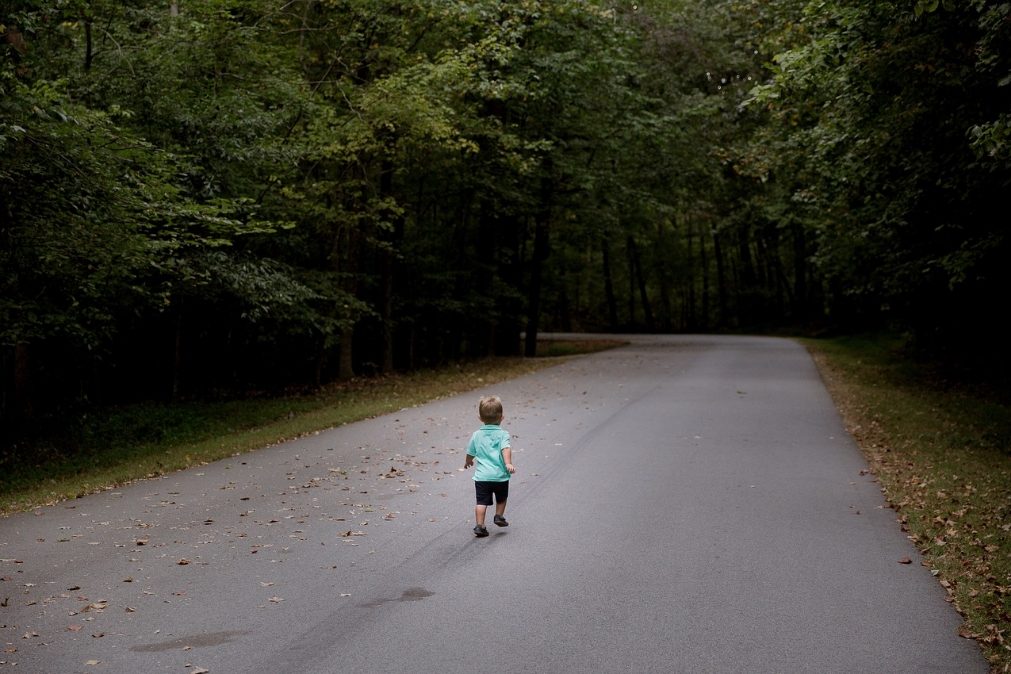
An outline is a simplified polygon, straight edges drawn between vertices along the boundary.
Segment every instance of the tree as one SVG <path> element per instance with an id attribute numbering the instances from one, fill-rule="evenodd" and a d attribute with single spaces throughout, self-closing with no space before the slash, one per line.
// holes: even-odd
<path id="1" fill-rule="evenodd" d="M 793 181 L 792 198 L 811 216 L 806 227 L 817 249 L 816 259 L 829 291 L 829 310 L 843 323 L 889 317 L 935 343 L 957 345 L 962 335 L 990 333 L 994 328 L 993 301 L 1007 290 L 1008 275 L 999 268 L 1009 246 L 995 198 L 1007 180 L 1007 164 L 1001 162 L 1000 128 L 1008 102 L 1006 55 L 992 49 L 1009 31 L 999 8 L 983 2 L 959 7 L 922 3 L 911 9 L 880 1 L 872 4 L 830 3 L 806 8 L 807 33 L 796 45 L 777 56 L 773 80 L 756 91 L 756 101 L 772 113 L 770 132 L 787 151 L 773 169 Z"/>

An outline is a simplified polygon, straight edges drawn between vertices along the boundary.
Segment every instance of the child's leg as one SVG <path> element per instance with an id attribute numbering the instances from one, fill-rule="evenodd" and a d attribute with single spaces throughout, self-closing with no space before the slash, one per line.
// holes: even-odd
<path id="1" fill-rule="evenodd" d="M 475 481 L 476 502 L 475 509 L 475 517 L 476 525 L 483 527 L 484 525 L 487 508 L 493 503 L 491 485 L 486 482 Z"/>
<path id="2" fill-rule="evenodd" d="M 495 513 L 496 523 L 500 526 L 506 526 L 504 523 L 504 514 L 508 500 L 509 490 L 509 481 L 496 484 L 494 495 L 495 495 Z"/>

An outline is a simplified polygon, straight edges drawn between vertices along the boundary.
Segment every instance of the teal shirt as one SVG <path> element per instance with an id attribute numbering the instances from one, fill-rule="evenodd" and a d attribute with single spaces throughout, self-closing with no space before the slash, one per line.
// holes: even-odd
<path id="1" fill-rule="evenodd" d="M 509 433 L 496 424 L 486 424 L 473 433 L 467 448 L 467 455 L 475 457 L 475 469 L 473 477 L 474 481 L 502 482 L 510 480 L 510 474 L 507 470 L 502 450 L 511 446 Z"/>

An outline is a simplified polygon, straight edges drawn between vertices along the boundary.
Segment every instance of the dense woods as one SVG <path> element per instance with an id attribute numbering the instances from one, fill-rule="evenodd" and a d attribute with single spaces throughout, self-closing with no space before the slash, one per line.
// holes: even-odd
<path id="1" fill-rule="evenodd" d="M 309 388 L 348 377 L 410 369 L 486 354 L 532 354 L 538 330 L 707 331 L 819 326 L 847 329 L 886 325 L 908 331 L 927 348 L 1006 364 L 1001 326 L 1010 286 L 1006 202 L 1011 176 L 1011 5 L 988 1 L 709 0 L 627 3 L 585 0 L 178 0 L 0 0 L 0 419 L 5 427 L 91 404 Z"/>

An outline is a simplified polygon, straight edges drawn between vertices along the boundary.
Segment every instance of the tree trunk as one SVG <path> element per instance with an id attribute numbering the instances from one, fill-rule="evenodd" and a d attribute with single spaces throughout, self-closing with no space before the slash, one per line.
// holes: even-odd
<path id="1" fill-rule="evenodd" d="M 407 358 L 406 367 L 408 371 L 413 371 L 416 367 L 416 353 L 417 331 L 415 325 L 412 324 L 409 330 L 407 342 Z"/>
<path id="2" fill-rule="evenodd" d="M 809 313 L 809 303 L 807 281 L 807 255 L 805 233 L 803 226 L 795 223 L 792 228 L 794 249 L 793 253 L 794 273 L 794 313 L 797 318 L 806 319 Z"/>
<path id="3" fill-rule="evenodd" d="M 86 40 L 84 68 L 85 72 L 89 72 L 93 61 L 92 19 L 88 18 L 84 19 L 85 36 Z"/>
<path id="4" fill-rule="evenodd" d="M 380 318 L 382 334 L 382 346 L 380 371 L 385 374 L 391 373 L 394 369 L 394 337 L 393 314 L 394 285 L 393 278 L 393 252 L 385 249 L 382 253 L 381 270 L 382 282 L 382 296 L 380 304 Z"/>
<path id="5" fill-rule="evenodd" d="M 395 213 L 387 213 L 383 216 L 392 224 L 392 231 L 385 237 L 389 245 L 381 251 L 381 286 L 380 319 L 382 327 L 382 340 L 381 373 L 391 373 L 394 369 L 394 337 L 395 331 L 393 311 L 395 290 L 396 257 L 403 234 L 403 219 Z M 393 187 L 392 183 L 394 167 L 390 159 L 384 159 L 381 166 L 379 193 L 381 199 L 392 198 Z"/>
<path id="6" fill-rule="evenodd" d="M 713 235 L 714 256 L 716 261 L 717 275 L 717 293 L 718 309 L 717 324 L 721 327 L 726 327 L 728 318 L 727 293 L 725 262 L 720 239 L 720 234 L 714 230 Z"/>
<path id="7" fill-rule="evenodd" d="M 16 419 L 23 420 L 31 418 L 33 411 L 33 404 L 31 392 L 31 374 L 30 351 L 28 343 L 17 343 L 14 348 L 14 366 L 13 370 L 14 384 L 14 414 Z"/>
<path id="8" fill-rule="evenodd" d="M 303 10 L 301 22 L 301 26 L 299 32 L 299 48 L 300 60 L 304 66 L 306 53 L 305 46 L 305 39 L 308 28 L 308 24 L 309 14 L 313 4 L 312 2 L 306 1 L 303 5 Z"/>
<path id="9" fill-rule="evenodd" d="M 528 295 L 528 312 L 524 354 L 528 357 L 536 357 L 537 338 L 539 323 L 543 261 L 547 258 L 549 249 L 548 244 L 550 210 L 546 208 L 536 216 L 534 247 L 529 290 Z"/>
<path id="10" fill-rule="evenodd" d="M 640 297 L 640 301 L 643 308 L 646 326 L 649 331 L 655 331 L 655 321 L 648 295 L 640 257 L 638 249 L 633 237 L 629 235 L 628 240 L 628 244 L 633 277 L 637 280 L 637 284 Z"/>
<path id="11" fill-rule="evenodd" d="M 176 312 L 176 320 L 173 351 L 173 359 L 172 376 L 170 398 L 173 402 L 177 400 L 181 394 L 182 390 L 183 344 L 183 329 L 184 327 L 182 302 L 181 299 Z"/>
<path id="12" fill-rule="evenodd" d="M 483 196 L 478 203 L 478 219 L 476 249 L 478 263 L 474 268 L 474 289 L 477 295 L 483 297 L 491 297 L 494 277 L 494 262 L 497 258 L 497 241 L 496 234 L 501 224 L 495 216 L 493 207 Z M 494 352 L 496 327 L 493 321 L 483 315 L 474 317 L 473 329 L 475 330 L 473 350 L 473 355 L 480 357 L 487 356 Z"/>
<path id="13" fill-rule="evenodd" d="M 359 231 L 355 228 L 336 226 L 333 231 L 330 255 L 330 262 L 333 272 L 346 280 L 335 280 L 342 291 L 357 297 L 358 283 L 357 259 L 361 248 Z M 338 348 L 338 363 L 337 380 L 342 381 L 350 380 L 354 375 L 353 364 L 353 339 L 354 325 L 357 318 L 353 316 L 341 315 L 340 307 L 333 307 L 332 311 L 343 319 L 344 327 L 334 336 L 337 340 Z"/>
<path id="14" fill-rule="evenodd" d="M 630 328 L 636 326 L 635 307 L 635 263 L 633 247 L 631 245 L 632 240 L 630 236 L 626 239 L 626 255 L 628 275 L 628 324 Z"/>
<path id="15" fill-rule="evenodd" d="M 607 306 L 609 325 L 611 331 L 616 331 L 618 327 L 618 319 L 616 301 L 613 285 L 609 242 L 608 233 L 605 232 L 601 241 L 605 297 Z"/>
<path id="16" fill-rule="evenodd" d="M 669 223 L 666 219 L 658 218 L 657 245 L 661 253 L 657 258 L 656 271 L 660 286 L 660 298 L 663 314 L 660 324 L 663 332 L 670 332 L 672 328 L 673 310 L 671 299 L 672 289 L 672 282 L 667 253 L 668 249 L 666 229 Z"/>
<path id="17" fill-rule="evenodd" d="M 738 325 L 748 326 L 754 323 L 758 313 L 755 300 L 756 296 L 752 291 L 756 289 L 759 282 L 752 253 L 750 229 L 746 226 L 742 226 L 737 233 L 737 245 L 739 277 L 735 292 L 737 300 L 736 312 Z"/>
<path id="18" fill-rule="evenodd" d="M 317 344 L 314 373 L 314 385 L 317 389 L 322 385 L 323 379 L 323 373 L 325 369 L 327 360 L 327 337 L 324 335 L 318 339 Z"/>
<path id="19" fill-rule="evenodd" d="M 499 272 L 505 285 L 518 290 L 523 287 L 523 256 L 522 252 L 523 240 L 521 220 L 518 216 L 508 215 L 502 219 L 498 239 L 498 250 L 510 252 L 505 256 L 509 261 L 501 266 Z M 510 297 L 507 304 L 500 304 L 500 317 L 495 327 L 495 355 L 518 356 L 524 351 L 521 336 L 523 325 L 521 319 L 523 312 L 522 301 Z"/>
<path id="20" fill-rule="evenodd" d="M 708 260 L 706 246 L 706 239 L 703 228 L 703 234 L 699 235 L 700 251 L 700 260 L 702 287 L 702 302 L 701 315 L 703 328 L 708 329 L 710 325 L 709 288 L 708 265 Z"/>
<path id="21" fill-rule="evenodd" d="M 562 273 L 559 280 L 560 281 L 558 314 L 557 319 L 562 331 L 565 332 L 572 332 L 571 308 L 567 286 L 567 279 L 566 274 Z"/>
<path id="22" fill-rule="evenodd" d="M 698 324 L 696 309 L 695 275 L 694 252 L 694 228 L 692 220 L 689 216 L 684 216 L 684 222 L 686 231 L 688 260 L 688 269 L 687 277 L 688 281 L 687 316 L 687 325 L 690 331 L 696 331 Z"/>
<path id="23" fill-rule="evenodd" d="M 530 284 L 528 296 L 528 316 L 524 352 L 527 357 L 536 357 L 537 338 L 538 334 L 541 296 L 542 274 L 543 265 L 549 254 L 549 225 L 552 214 L 554 197 L 553 168 L 551 161 L 547 160 L 544 174 L 541 179 L 540 200 L 540 207 L 535 219 L 535 235 Z"/>
<path id="24" fill-rule="evenodd" d="M 339 339 L 339 345 L 338 368 L 337 377 L 339 381 L 346 381 L 354 377 L 353 364 L 353 347 L 352 343 L 353 333 L 353 329 L 349 328 L 341 332 Z"/>

